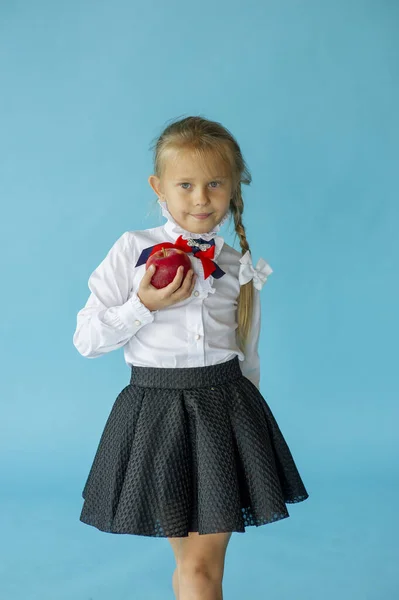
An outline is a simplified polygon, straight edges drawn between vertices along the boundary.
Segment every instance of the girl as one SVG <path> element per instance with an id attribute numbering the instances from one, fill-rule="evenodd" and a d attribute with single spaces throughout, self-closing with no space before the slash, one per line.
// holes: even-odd
<path id="1" fill-rule="evenodd" d="M 273 269 L 261 258 L 254 268 L 242 218 L 244 208 L 241 185 L 252 181 L 236 139 L 221 124 L 198 117 L 189 117 L 170 123 L 154 145 L 154 174 L 147 180 L 156 194 L 166 222 L 160 227 L 124 232 L 89 278 L 90 297 L 78 314 L 73 343 L 81 355 L 93 359 L 123 346 L 125 360 L 130 369 L 130 382 L 117 396 L 106 423 L 82 495 L 84 500 L 80 520 L 105 532 L 168 537 L 177 560 L 172 583 L 177 600 L 221 600 L 225 554 L 232 532 L 245 532 L 245 527 L 264 525 L 289 516 L 286 505 L 309 498 L 287 444 L 270 409 L 259 390 L 260 372 L 258 345 L 261 322 L 260 291 Z M 150 283 L 155 271 L 145 267 L 148 257 L 163 246 L 184 249 L 193 267 L 184 278 L 179 269 L 171 284 L 159 290 Z M 227 244 L 217 232 L 232 215 L 242 252 Z"/>

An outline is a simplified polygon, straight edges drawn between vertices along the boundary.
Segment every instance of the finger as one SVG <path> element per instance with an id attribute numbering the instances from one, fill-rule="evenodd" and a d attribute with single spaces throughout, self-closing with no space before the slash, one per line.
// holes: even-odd
<path id="1" fill-rule="evenodd" d="M 183 277 L 183 268 L 181 265 L 177 270 L 176 274 L 173 280 L 164 288 L 163 288 L 167 295 L 171 294 L 177 290 L 180 287 L 181 281 Z"/>
<path id="2" fill-rule="evenodd" d="M 181 286 L 175 291 L 173 295 L 176 299 L 183 298 L 184 298 L 188 291 L 190 287 L 191 283 L 191 277 L 190 272 L 192 275 L 193 271 L 191 268 L 187 273 L 182 284 L 180 280 Z"/>
<path id="3" fill-rule="evenodd" d="M 191 288 L 194 277 L 194 273 L 193 269 L 190 269 L 186 275 L 185 279 L 182 285 L 182 288 L 187 291 Z"/>
<path id="4" fill-rule="evenodd" d="M 192 280 L 194 277 L 194 272 L 191 268 L 190 270 L 187 274 L 183 283 L 180 288 L 174 295 L 176 297 L 185 297 L 189 294 L 191 294 L 192 288 Z"/>
<path id="5" fill-rule="evenodd" d="M 154 274 L 156 270 L 156 269 L 155 265 L 149 265 L 151 266 L 147 269 L 146 270 L 144 276 L 143 275 L 144 284 L 149 285 Z"/>

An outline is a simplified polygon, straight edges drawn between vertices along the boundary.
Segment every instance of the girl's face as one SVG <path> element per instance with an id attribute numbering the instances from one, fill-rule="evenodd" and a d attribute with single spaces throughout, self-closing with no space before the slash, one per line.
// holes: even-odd
<path id="1" fill-rule="evenodd" d="M 148 180 L 150 185 L 160 199 L 167 202 L 167 207 L 172 216 L 181 227 L 188 231 L 200 234 L 211 230 L 218 224 L 228 211 L 233 193 L 233 181 L 228 169 L 221 160 L 214 159 L 207 161 L 207 172 L 205 172 L 194 155 L 187 152 L 178 152 L 174 151 L 166 161 L 162 178 L 151 175 Z M 206 213 L 207 217 L 203 219 L 198 219 L 194 215 Z"/>

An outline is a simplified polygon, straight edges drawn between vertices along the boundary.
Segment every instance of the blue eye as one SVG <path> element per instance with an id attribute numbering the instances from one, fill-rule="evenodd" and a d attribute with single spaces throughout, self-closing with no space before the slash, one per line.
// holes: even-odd
<path id="1" fill-rule="evenodd" d="M 222 185 L 220 184 L 223 182 L 216 180 L 209 183 L 214 184 Z M 192 185 L 188 182 L 183 182 L 179 184 L 181 186 Z M 189 188 L 183 187 L 183 189 L 187 189 Z M 216 188 L 212 186 L 214 190 Z"/>

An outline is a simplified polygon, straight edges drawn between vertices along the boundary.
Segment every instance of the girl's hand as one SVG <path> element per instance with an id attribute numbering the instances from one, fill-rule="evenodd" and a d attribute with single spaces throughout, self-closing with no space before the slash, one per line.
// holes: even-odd
<path id="1" fill-rule="evenodd" d="M 188 298 L 192 293 L 195 284 L 196 276 L 191 268 L 188 272 L 182 284 L 183 277 L 183 266 L 179 267 L 173 281 L 164 288 L 158 289 L 151 284 L 151 280 L 155 272 L 156 267 L 154 265 L 154 269 L 146 269 L 145 273 L 140 283 L 137 295 L 142 303 L 151 311 L 155 311 L 172 305 Z"/>

